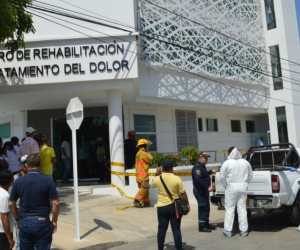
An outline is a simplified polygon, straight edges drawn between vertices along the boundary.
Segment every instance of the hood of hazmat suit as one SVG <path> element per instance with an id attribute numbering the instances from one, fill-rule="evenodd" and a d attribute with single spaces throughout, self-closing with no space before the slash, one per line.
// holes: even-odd
<path id="1" fill-rule="evenodd" d="M 228 157 L 228 160 L 227 160 L 222 164 L 220 172 L 220 176 L 222 184 L 226 190 L 229 189 L 233 191 L 231 192 L 247 192 L 248 188 L 248 184 L 252 177 L 252 169 L 249 163 L 249 162 L 244 159 L 242 159 L 242 157 L 239 151 L 235 148 L 234 148 Z"/>

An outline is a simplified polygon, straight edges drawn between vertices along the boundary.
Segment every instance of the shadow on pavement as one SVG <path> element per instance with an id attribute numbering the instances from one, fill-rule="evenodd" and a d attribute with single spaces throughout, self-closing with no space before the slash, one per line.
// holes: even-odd
<path id="1" fill-rule="evenodd" d="M 96 225 L 95 227 L 91 229 L 83 235 L 81 236 L 82 240 L 84 238 L 93 232 L 99 229 L 99 228 L 103 228 L 107 230 L 112 231 L 113 229 L 110 225 L 103 221 L 98 219 L 93 219 L 93 221 L 94 221 Z"/>
<path id="2" fill-rule="evenodd" d="M 182 248 L 185 250 L 192 250 L 196 249 L 196 247 L 189 245 L 185 242 L 182 242 Z M 175 249 L 175 245 L 172 241 L 172 243 L 166 243 L 164 244 L 165 248 L 163 249 L 168 250 L 173 250 Z"/>
<path id="3" fill-rule="evenodd" d="M 67 203 L 60 201 L 60 214 L 66 214 L 70 212 L 71 210 L 69 207 L 69 205 Z"/>
<path id="4" fill-rule="evenodd" d="M 289 220 L 287 213 L 281 210 L 277 210 L 267 214 L 258 213 L 252 215 L 249 221 L 249 232 L 253 231 L 262 232 L 278 232 L 283 230 L 284 229 L 292 226 Z"/>
<path id="5" fill-rule="evenodd" d="M 251 232 L 251 231 L 264 232 L 278 232 L 283 230 L 286 228 L 291 227 L 291 224 L 288 217 L 287 213 L 281 210 L 278 210 L 268 214 L 264 213 L 254 213 L 248 220 L 249 227 L 248 231 Z M 237 220 L 236 222 L 236 217 L 233 226 L 233 235 L 238 234 L 239 234 L 239 225 Z M 224 222 L 219 222 L 221 223 L 213 223 L 211 224 L 217 227 L 217 228 L 224 229 Z"/>

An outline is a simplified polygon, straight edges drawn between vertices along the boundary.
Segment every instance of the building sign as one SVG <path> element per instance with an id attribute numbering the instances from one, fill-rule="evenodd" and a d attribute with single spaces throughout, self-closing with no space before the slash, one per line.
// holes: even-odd
<path id="1" fill-rule="evenodd" d="M 28 43 L 24 50 L 19 50 L 13 54 L 10 50 L 0 50 L 0 77 L 2 82 L 13 82 L 20 81 L 24 84 L 33 84 L 63 82 L 86 81 L 112 79 L 116 79 L 137 78 L 136 42 L 134 37 L 126 38 L 126 41 L 106 40 L 102 42 L 95 43 L 95 40 L 65 40 L 63 44 L 55 40 L 53 45 L 48 43 L 38 46 Z"/>

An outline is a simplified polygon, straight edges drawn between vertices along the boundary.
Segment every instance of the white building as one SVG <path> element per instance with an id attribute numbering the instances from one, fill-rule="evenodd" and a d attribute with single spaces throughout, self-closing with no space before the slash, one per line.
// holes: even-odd
<path id="1" fill-rule="evenodd" d="M 51 5 L 34 3 L 28 10 L 33 13 L 36 34 L 26 34 L 26 48 L 14 56 L 4 48 L 0 48 L 0 136 L 4 141 L 13 136 L 24 137 L 26 126 L 32 126 L 40 133 L 49 135 L 56 153 L 60 157 L 60 143 L 69 132 L 65 119 L 65 110 L 70 99 L 77 96 L 83 102 L 85 118 L 77 134 L 79 162 L 84 161 L 84 166 L 90 166 L 89 151 L 93 146 L 96 138 L 102 135 L 110 144 L 112 170 L 124 171 L 118 166 L 124 164 L 123 142 L 128 130 L 135 130 L 138 138 L 147 138 L 154 143 L 151 150 L 163 153 L 179 153 L 184 145 L 196 146 L 199 150 L 218 151 L 226 150 L 233 145 L 245 151 L 262 135 L 266 137 L 269 130 L 272 143 L 289 141 L 300 147 L 300 128 L 295 125 L 300 112 L 297 80 L 300 54 L 296 8 L 294 0 L 261 0 L 229 1 L 219 0 L 195 1 L 189 0 L 179 1 L 174 4 L 170 1 L 122 0 L 100 1 L 64 1 L 52 0 Z M 43 11 L 48 7 L 87 20 L 83 21 Z M 216 161 L 224 161 L 224 155 L 216 152 Z M 271 59 L 270 53 L 280 53 Z"/>

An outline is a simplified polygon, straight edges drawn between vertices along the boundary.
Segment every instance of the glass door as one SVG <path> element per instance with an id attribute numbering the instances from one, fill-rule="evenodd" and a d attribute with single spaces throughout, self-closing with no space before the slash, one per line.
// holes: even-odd
<path id="1" fill-rule="evenodd" d="M 100 176 L 99 170 L 97 167 L 97 159 L 96 154 L 97 138 L 102 137 L 108 151 L 109 151 L 109 134 L 108 117 L 96 116 L 92 117 L 85 117 L 80 127 L 76 132 L 77 140 L 77 156 L 78 176 L 79 180 L 90 180 L 95 179 L 99 180 Z M 64 166 L 61 157 L 61 145 L 64 140 L 71 135 L 71 130 L 66 122 L 66 118 L 53 118 L 53 147 L 55 151 L 57 158 L 57 163 L 53 175 L 55 180 L 60 180 L 62 177 Z M 73 168 L 71 163 L 70 179 L 73 179 Z M 104 167 L 109 168 L 109 163 Z M 109 169 L 105 172 L 108 173 Z M 107 177 L 108 180 L 111 176 Z M 103 180 L 106 178 L 101 178 Z"/>

